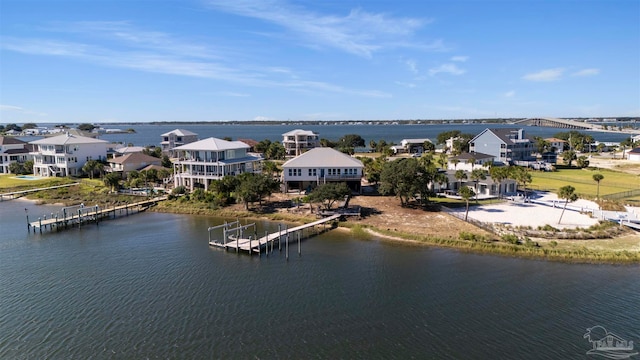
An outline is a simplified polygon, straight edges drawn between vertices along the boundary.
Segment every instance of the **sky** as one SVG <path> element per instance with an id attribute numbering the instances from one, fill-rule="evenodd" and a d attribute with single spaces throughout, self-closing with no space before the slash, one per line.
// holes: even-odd
<path id="1" fill-rule="evenodd" d="M 464 0 L 359 0 L 119 0 L 0 0 L 0 123 L 45 123 L 267 120 L 383 120 L 554 117 L 640 117 L 640 0 Z"/>

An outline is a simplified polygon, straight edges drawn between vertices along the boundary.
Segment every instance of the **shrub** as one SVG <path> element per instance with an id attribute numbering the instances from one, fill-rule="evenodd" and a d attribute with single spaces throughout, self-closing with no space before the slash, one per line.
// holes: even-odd
<path id="1" fill-rule="evenodd" d="M 171 194 L 175 195 L 184 194 L 186 193 L 186 187 L 182 186 L 178 186 L 172 190 Z"/>
<path id="2" fill-rule="evenodd" d="M 506 234 L 502 235 L 502 240 L 509 243 L 514 244 L 518 244 L 519 242 L 519 240 L 517 236 L 513 234 Z"/>
<path id="3" fill-rule="evenodd" d="M 549 242 L 549 246 L 553 248 L 555 248 L 558 244 L 558 242 L 554 240 L 553 240 Z"/>

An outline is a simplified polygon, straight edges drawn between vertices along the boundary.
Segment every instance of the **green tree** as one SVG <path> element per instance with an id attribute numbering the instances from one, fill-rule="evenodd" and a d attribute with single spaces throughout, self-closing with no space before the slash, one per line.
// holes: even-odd
<path id="1" fill-rule="evenodd" d="M 575 151 L 569 150 L 564 152 L 563 151 L 562 158 L 563 156 L 563 161 L 569 166 L 571 166 L 573 161 L 577 159 L 577 156 Z"/>
<path id="2" fill-rule="evenodd" d="M 22 125 L 22 130 L 33 129 L 37 128 L 37 124 L 33 123 L 26 123 Z"/>
<path id="3" fill-rule="evenodd" d="M 513 166 L 511 169 L 511 176 L 518 184 L 522 185 L 523 191 L 526 199 L 527 194 L 527 190 L 526 185 L 532 182 L 532 178 L 530 173 L 528 169 L 523 167 L 517 166 Z"/>
<path id="4" fill-rule="evenodd" d="M 453 138 L 459 137 L 461 135 L 461 131 L 457 130 L 452 130 L 450 131 L 446 131 L 438 134 L 436 139 L 436 143 L 439 145 L 444 145 L 448 139 Z"/>
<path id="5" fill-rule="evenodd" d="M 162 167 L 167 168 L 172 168 L 173 166 L 173 164 L 170 159 L 168 155 L 164 154 L 163 154 L 161 158 L 162 159 L 161 164 Z"/>
<path id="6" fill-rule="evenodd" d="M 550 143 L 543 138 L 539 136 L 534 136 L 533 141 L 534 139 L 534 145 L 537 153 L 542 154 L 546 152 L 550 151 L 551 145 Z"/>
<path id="7" fill-rule="evenodd" d="M 487 171 L 483 169 L 477 168 L 473 169 L 470 175 L 471 179 L 474 181 L 475 185 L 475 191 L 478 192 L 478 184 L 480 180 L 484 180 L 486 179 Z M 478 202 L 478 198 L 476 196 L 476 202 Z"/>
<path id="8" fill-rule="evenodd" d="M 472 188 L 469 187 L 469 186 L 465 186 L 460 189 L 459 194 L 466 203 L 466 209 L 465 216 L 464 220 L 467 221 L 468 217 L 469 207 L 469 203 L 470 199 L 474 197 L 476 195 Z"/>
<path id="9" fill-rule="evenodd" d="M 83 165 L 82 170 L 82 171 L 88 175 L 89 175 L 90 179 L 93 179 L 96 172 L 102 173 L 104 166 L 103 164 L 96 160 L 89 160 Z"/>
<path id="10" fill-rule="evenodd" d="M 23 173 L 24 169 L 22 164 L 17 162 L 13 162 L 9 164 L 8 169 L 10 173 L 14 174 L 19 175 Z"/>
<path id="11" fill-rule="evenodd" d="M 103 179 L 104 184 L 109 187 L 112 191 L 116 191 L 119 187 L 120 181 L 121 179 L 119 174 L 117 173 L 110 173 L 106 175 L 105 175 Z"/>
<path id="12" fill-rule="evenodd" d="M 456 170 L 454 175 L 458 182 L 459 183 L 458 190 L 459 192 L 462 188 L 462 186 L 461 184 L 462 180 L 467 180 L 468 178 L 466 171 L 462 170 Z"/>
<path id="13" fill-rule="evenodd" d="M 365 145 L 365 141 L 360 135 L 354 134 L 349 134 L 342 136 L 338 141 L 339 147 L 349 147 L 347 148 L 364 147 Z"/>
<path id="14" fill-rule="evenodd" d="M 244 173 L 237 176 L 237 182 L 234 190 L 238 199 L 243 202 L 247 211 L 250 204 L 257 201 L 261 205 L 264 197 L 272 194 L 278 188 L 279 182 L 271 177 L 264 174 Z"/>
<path id="15" fill-rule="evenodd" d="M 562 187 L 559 190 L 558 197 L 562 199 L 565 199 L 565 203 L 560 217 L 558 221 L 558 224 L 560 224 L 562 218 L 567 205 L 569 202 L 573 202 L 577 200 L 579 195 L 575 194 L 575 189 L 572 185 L 567 185 Z"/>
<path id="16" fill-rule="evenodd" d="M 345 182 L 340 183 L 328 183 L 322 184 L 318 186 L 310 193 L 308 197 L 309 201 L 322 203 L 326 210 L 330 210 L 332 206 L 335 202 L 343 199 L 351 194 L 351 191 Z"/>
<path id="17" fill-rule="evenodd" d="M 420 169 L 418 162 L 415 158 L 403 158 L 385 163 L 382 169 L 379 190 L 382 195 L 394 195 L 400 199 L 402 208 L 407 205 L 410 199 L 415 197 L 417 188 L 418 179 L 417 175 Z"/>
<path id="18" fill-rule="evenodd" d="M 435 143 L 434 145 L 431 141 L 426 140 L 423 144 L 423 148 L 424 152 L 434 152 L 435 150 Z"/>
<path id="19" fill-rule="evenodd" d="M 584 155 L 577 158 L 576 163 L 579 168 L 584 168 L 588 167 L 590 163 L 590 162 L 586 155 L 585 157 Z"/>
<path id="20" fill-rule="evenodd" d="M 437 163 L 441 169 L 446 169 L 447 167 L 448 162 L 448 158 L 446 153 L 443 152 L 438 155 Z"/>
<path id="21" fill-rule="evenodd" d="M 285 158 L 286 150 L 283 144 L 279 142 L 271 142 L 268 147 L 265 153 L 264 154 L 266 159 L 273 160 L 281 160 Z"/>
<path id="22" fill-rule="evenodd" d="M 262 168 L 263 172 L 269 176 L 273 177 L 280 173 L 282 171 L 274 161 L 266 160 L 262 162 Z"/>
<path id="23" fill-rule="evenodd" d="M 33 160 L 28 160 L 24 162 L 23 167 L 23 173 L 26 174 L 33 174 L 33 170 L 34 162 Z"/>
<path id="24" fill-rule="evenodd" d="M 596 200 L 599 200 L 599 191 L 600 181 L 604 179 L 604 176 L 601 174 L 597 173 L 592 175 L 592 179 L 597 183 L 597 191 Z"/>
<path id="25" fill-rule="evenodd" d="M 78 125 L 77 128 L 78 129 L 82 131 L 90 132 L 95 129 L 95 126 L 92 124 L 86 123 L 85 123 Z"/>
<path id="26" fill-rule="evenodd" d="M 501 185 L 502 181 L 503 181 L 508 178 L 509 174 L 509 169 L 508 167 L 500 166 L 492 166 L 489 170 L 489 174 L 492 179 L 496 182 L 498 183 L 498 194 L 502 196 L 502 190 Z"/>

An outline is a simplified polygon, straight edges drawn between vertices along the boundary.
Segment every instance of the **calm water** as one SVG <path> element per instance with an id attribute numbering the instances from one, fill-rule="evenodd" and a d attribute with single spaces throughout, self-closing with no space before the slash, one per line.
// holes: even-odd
<path id="1" fill-rule="evenodd" d="M 196 125 L 187 124 L 181 125 L 146 125 L 114 125 L 109 127 L 117 127 L 123 129 L 133 128 L 138 132 L 134 134 L 115 134 L 101 135 L 101 139 L 113 142 L 132 143 L 137 146 L 158 145 L 161 140 L 161 134 L 180 128 L 197 133 L 200 139 L 211 137 L 223 138 L 230 137 L 235 140 L 239 138 L 247 138 L 257 140 L 268 139 L 272 141 L 281 141 L 283 133 L 299 128 L 318 132 L 321 138 L 336 140 L 346 134 L 357 134 L 363 137 L 367 145 L 371 139 L 377 141 L 383 139 L 388 142 L 400 143 L 403 138 L 429 138 L 435 141 L 439 133 L 451 130 L 459 130 L 464 133 L 477 134 L 487 128 L 497 128 L 514 127 L 514 125 L 482 124 L 401 125 L 226 125 L 218 124 Z M 524 130 L 526 134 L 533 136 L 551 137 L 565 129 L 526 126 Z M 613 133 L 588 132 L 594 139 L 604 142 L 619 142 L 629 137 L 629 135 Z"/>
<path id="2" fill-rule="evenodd" d="M 89 358 L 239 358 L 486 359 L 559 359 L 584 358 L 591 345 L 582 337 L 588 327 L 598 325 L 640 345 L 640 266 L 574 265 L 469 254 L 447 250 L 392 244 L 377 240 L 358 240 L 335 230 L 303 242 L 301 258 L 293 250 L 289 261 L 278 251 L 268 258 L 250 257 L 208 247 L 206 228 L 223 221 L 215 218 L 151 213 L 144 213 L 57 233 L 27 234 L 25 207 L 32 218 L 58 209 L 51 206 L 36 206 L 23 201 L 0 202 L 0 359 Z M 275 225 L 261 222 L 259 231 Z"/>

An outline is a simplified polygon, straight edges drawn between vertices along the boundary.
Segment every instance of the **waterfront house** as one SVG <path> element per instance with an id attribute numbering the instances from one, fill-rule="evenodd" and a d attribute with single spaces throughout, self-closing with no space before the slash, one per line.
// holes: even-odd
<path id="1" fill-rule="evenodd" d="M 282 175 L 283 190 L 286 192 L 290 190 L 309 191 L 318 185 L 330 182 L 346 182 L 349 187 L 354 191 L 359 192 L 363 173 L 364 166 L 362 162 L 348 155 L 331 148 L 317 147 L 306 152 L 284 163 Z"/>
<path id="2" fill-rule="evenodd" d="M 130 172 L 140 170 L 150 165 L 154 165 L 161 166 L 163 160 L 152 156 L 147 155 L 141 152 L 135 152 L 124 155 L 115 157 L 108 160 L 111 172 L 116 172 L 121 173 L 123 178 Z"/>
<path id="3" fill-rule="evenodd" d="M 82 174 L 82 168 L 87 161 L 92 160 L 106 160 L 108 141 L 65 133 L 63 134 L 30 142 L 36 148 L 29 154 L 33 157 L 34 163 L 33 171 L 36 176 L 50 177 L 53 176 L 78 176 Z"/>
<path id="4" fill-rule="evenodd" d="M 628 160 L 633 161 L 640 161 L 640 147 L 633 149 L 627 153 L 628 155 Z"/>
<path id="5" fill-rule="evenodd" d="M 459 155 L 449 158 L 447 166 L 449 170 L 460 170 L 471 171 L 477 166 L 485 166 L 485 167 L 494 162 L 495 158 L 493 155 L 473 152 L 474 153 L 463 153 Z"/>
<path id="6" fill-rule="evenodd" d="M 257 173 L 261 171 L 260 162 L 263 158 L 248 154 L 250 146 L 240 141 L 228 141 L 211 137 L 174 148 L 174 183 L 175 187 L 184 186 L 192 191 L 196 188 L 202 188 L 207 191 L 212 181 L 221 179 L 225 176 L 235 176 L 246 172 Z"/>
<path id="7" fill-rule="evenodd" d="M 514 161 L 532 161 L 536 159 L 531 156 L 534 150 L 534 146 L 531 140 L 525 137 L 524 129 L 506 128 L 502 129 L 491 129 L 487 128 L 479 134 L 474 137 L 470 142 L 470 152 L 478 152 L 493 155 L 496 163 L 510 164 Z"/>
<path id="8" fill-rule="evenodd" d="M 13 137 L 0 136 L 0 174 L 6 174 L 10 173 L 9 168 L 10 164 L 16 162 L 22 164 L 31 158 L 30 153 L 30 145 L 26 142 Z"/>
<path id="9" fill-rule="evenodd" d="M 286 156 L 297 156 L 309 150 L 320 146 L 320 141 L 319 134 L 315 132 L 306 130 L 296 129 L 283 134 L 282 133 L 283 138 L 282 143 L 286 152 Z"/>
<path id="10" fill-rule="evenodd" d="M 190 131 L 182 129 L 176 129 L 169 132 L 162 134 L 161 148 L 163 153 L 168 153 L 170 157 L 175 155 L 172 151 L 174 148 L 180 146 L 194 142 L 198 140 L 198 135 Z"/>
<path id="11" fill-rule="evenodd" d="M 447 170 L 446 174 L 448 182 L 439 185 L 435 188 L 437 192 L 444 193 L 451 196 L 456 197 L 461 187 L 466 186 L 471 187 L 477 195 L 478 198 L 494 198 L 509 195 L 514 195 L 517 191 L 517 182 L 512 179 L 504 179 L 499 183 L 493 180 L 488 173 L 485 180 L 478 180 L 477 184 L 473 179 L 472 181 L 470 172 L 467 172 L 467 180 L 458 180 L 455 176 L 456 170 Z"/>
<path id="12" fill-rule="evenodd" d="M 427 138 L 416 138 L 412 139 L 401 139 L 401 151 L 408 153 L 424 153 L 424 143 L 427 142 L 431 143 L 431 140 Z"/>

